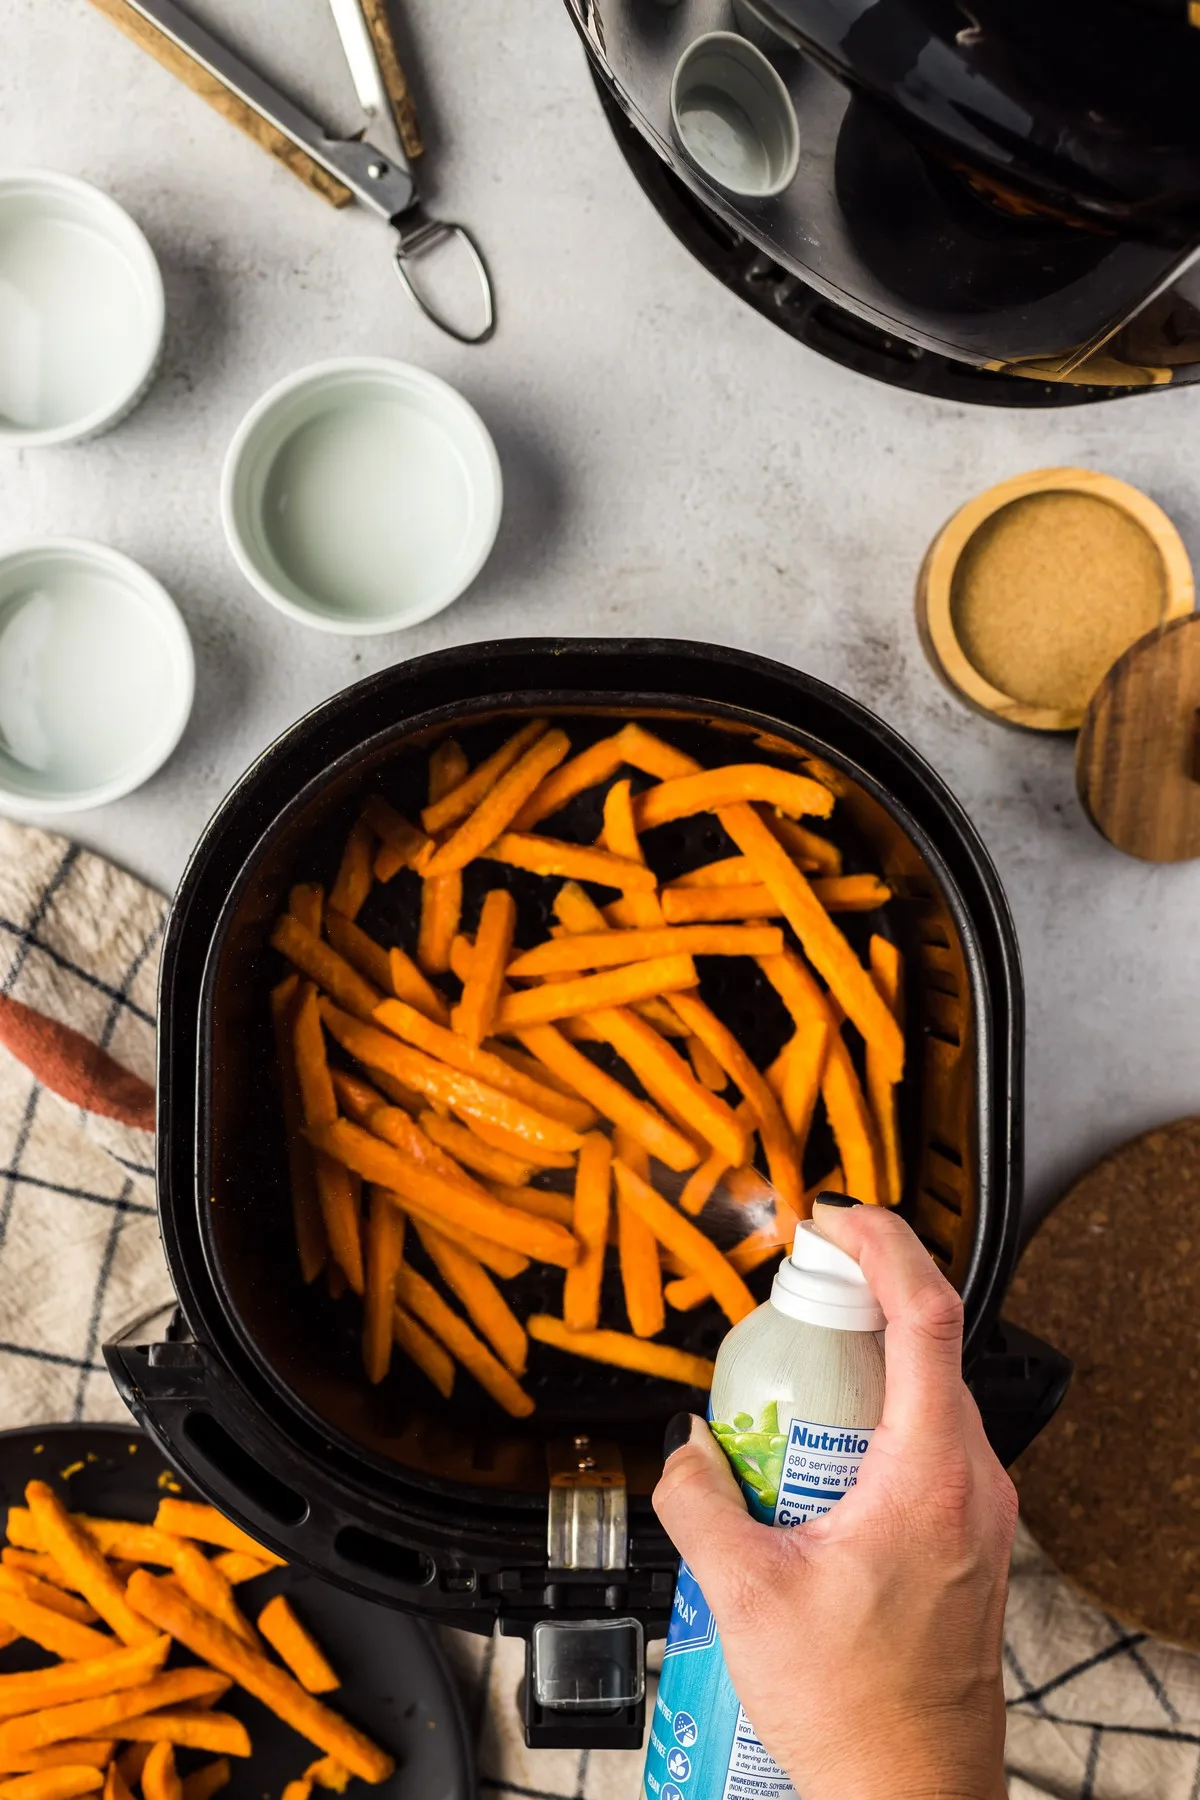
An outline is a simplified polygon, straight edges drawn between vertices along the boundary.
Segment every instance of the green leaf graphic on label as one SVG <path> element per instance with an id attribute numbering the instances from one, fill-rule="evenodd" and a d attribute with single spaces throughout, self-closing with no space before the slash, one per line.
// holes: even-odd
<path id="1" fill-rule="evenodd" d="M 786 1438 L 779 1430 L 777 1401 L 765 1405 L 757 1423 L 751 1414 L 740 1412 L 736 1414 L 732 1423 L 712 1420 L 711 1428 L 739 1480 L 759 1507 L 772 1514 L 777 1498 L 783 1467 Z"/>

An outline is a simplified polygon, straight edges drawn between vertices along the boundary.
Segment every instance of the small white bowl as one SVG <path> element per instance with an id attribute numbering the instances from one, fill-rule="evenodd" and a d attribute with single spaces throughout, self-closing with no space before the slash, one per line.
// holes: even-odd
<path id="1" fill-rule="evenodd" d="M 66 539 L 38 542 L 0 556 L 0 811 L 22 819 L 96 807 L 134 790 L 159 768 L 178 743 L 190 712 L 194 688 L 193 652 L 186 627 L 172 600 L 156 580 L 126 556 L 99 544 Z"/>
<path id="2" fill-rule="evenodd" d="M 735 32 L 712 32 L 694 39 L 679 59 L 672 78 L 670 104 L 673 132 L 689 160 L 716 185 L 740 197 L 764 199 L 781 193 L 793 181 L 798 169 L 800 146 L 799 125 L 788 89 L 766 54 Z"/>
<path id="3" fill-rule="evenodd" d="M 40 171 L 0 172 L 0 445 L 37 448 L 99 435 L 133 409 L 150 385 L 161 353 L 165 322 L 163 286 L 158 264 L 141 230 L 116 202 L 95 188 L 70 176 Z"/>
<path id="4" fill-rule="evenodd" d="M 387 359 L 346 357 L 302 369 L 266 393 L 243 420 L 228 450 L 222 478 L 221 505 L 225 532 L 241 571 L 264 598 L 299 622 L 332 632 L 363 635 L 395 631 L 425 621 L 455 600 L 477 576 L 494 544 L 502 509 L 501 472 L 493 440 L 475 410 L 449 385 L 421 369 Z"/>

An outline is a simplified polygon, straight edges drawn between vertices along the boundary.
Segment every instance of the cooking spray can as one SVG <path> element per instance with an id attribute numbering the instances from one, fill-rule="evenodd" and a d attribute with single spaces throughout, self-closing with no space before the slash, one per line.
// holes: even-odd
<path id="1" fill-rule="evenodd" d="M 811 1222 L 803 1222 L 775 1277 L 770 1299 L 728 1333 L 717 1356 L 709 1410 L 710 1427 L 733 1467 L 753 1516 L 768 1525 L 797 1526 L 826 1512 L 852 1487 L 882 1412 L 884 1389 L 883 1314 L 854 1259 L 820 1236 Z M 644 1771 L 642 1800 L 784 1800 L 796 1791 L 759 1741 L 730 1681 L 714 1620 L 689 1566 L 681 1562 Z"/>

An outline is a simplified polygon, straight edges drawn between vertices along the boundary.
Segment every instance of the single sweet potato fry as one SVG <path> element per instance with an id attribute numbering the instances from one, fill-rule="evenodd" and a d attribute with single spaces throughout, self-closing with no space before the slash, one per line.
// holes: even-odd
<path id="1" fill-rule="evenodd" d="M 524 1048 L 564 1078 L 600 1113 L 624 1129 L 670 1169 L 681 1172 L 694 1166 L 701 1159 L 694 1145 L 678 1129 L 575 1048 L 553 1025 L 546 1025 L 520 1031 L 517 1035 Z"/>
<path id="2" fill-rule="evenodd" d="M 699 979 L 690 955 L 669 955 L 545 985 L 509 995 L 500 1006 L 498 1017 L 499 1030 L 515 1032 L 564 1018 L 590 1014 L 602 1007 L 614 1007 L 695 987 Z"/>
<path id="3" fill-rule="evenodd" d="M 514 1186 L 493 1182 L 488 1182 L 489 1191 L 504 1204 L 515 1207 L 536 1217 L 555 1221 L 574 1231 L 574 1205 L 572 1199 L 565 1194 L 553 1192 L 526 1185 Z"/>
<path id="4" fill-rule="evenodd" d="M 732 1165 L 744 1161 L 747 1151 L 747 1130 L 727 1103 L 698 1083 L 682 1056 L 647 1023 L 624 1008 L 611 1007 L 589 1014 L 589 1021 L 606 1041 L 624 1058 L 651 1099 L 680 1119 Z"/>
<path id="5" fill-rule="evenodd" d="M 475 770 L 450 783 L 422 812 L 422 825 L 431 834 L 443 831 L 467 817 L 521 757 L 547 730 L 547 720 L 532 720 L 523 726 L 496 751 L 477 766 Z M 443 773 L 444 765 L 438 764 L 438 750 L 431 757 L 430 788 L 441 785 L 434 777 Z"/>
<path id="6" fill-rule="evenodd" d="M 448 1238 L 423 1221 L 418 1221 L 417 1228 L 422 1244 L 445 1284 L 459 1301 L 480 1333 L 490 1344 L 513 1375 L 520 1377 L 525 1372 L 528 1350 L 526 1333 L 510 1306 L 481 1265 Z"/>
<path id="7" fill-rule="evenodd" d="M 662 892 L 663 914 L 668 921 L 679 926 L 696 923 L 770 918 L 780 916 L 784 910 L 782 903 L 770 889 L 761 884 L 701 888 L 667 887 Z M 874 911 L 892 899 L 891 889 L 876 876 L 867 874 L 832 877 L 813 877 L 808 885 L 828 913 Z"/>
<path id="8" fill-rule="evenodd" d="M 665 1321 L 658 1239 L 641 1212 L 629 1204 L 618 1187 L 616 1195 L 616 1214 L 618 1253 L 627 1316 L 633 1334 L 641 1339 L 653 1337 L 662 1331 Z M 646 1181 L 649 1177 L 649 1158 L 643 1147 L 618 1128 L 614 1134 L 614 1154 Z"/>
<path id="9" fill-rule="evenodd" d="M 251 1645 L 256 1644 L 253 1628 L 238 1607 L 228 1579 L 190 1540 L 180 1540 L 173 1566 L 173 1573 L 185 1594 Z"/>
<path id="10" fill-rule="evenodd" d="M 536 1109 L 464 1071 L 405 1044 L 384 1030 L 362 1024 L 326 1001 L 321 1003 L 321 1017 L 338 1043 L 369 1067 L 380 1067 L 423 1095 L 433 1104 L 446 1106 L 469 1121 L 477 1116 L 497 1122 L 516 1134 L 552 1149 L 574 1151 L 580 1147 L 580 1134 L 553 1116 Z M 389 1002 L 380 1015 L 386 1019 L 400 1002 Z"/>
<path id="11" fill-rule="evenodd" d="M 542 780 L 568 753 L 570 744 L 565 732 L 553 727 L 539 737 L 502 776 L 436 853 L 426 869 L 431 878 L 459 871 L 486 850 L 509 826 L 517 813 Z"/>
<path id="12" fill-rule="evenodd" d="M 370 890 L 372 879 L 372 865 L 374 850 L 374 834 L 364 820 L 360 819 L 353 826 L 347 838 L 337 876 L 329 894 L 329 907 L 337 911 L 351 921 L 355 919 Z"/>
<path id="13" fill-rule="evenodd" d="M 17 1595 L 43 1608 L 83 1625 L 95 1624 L 99 1617 L 94 1608 L 80 1597 L 34 1575 L 5 1566 L 0 1568 L 0 1590 Z"/>
<path id="14" fill-rule="evenodd" d="M 210 1697 L 226 1691 L 230 1682 L 211 1668 L 185 1668 L 161 1674 L 149 1682 L 102 1695 L 24 1712 L 20 1717 L 9 1717 L 0 1728 L 0 1758 L 74 1737 L 117 1737 L 133 1735 L 123 1727 L 144 1714 L 201 1696 Z M 157 1579 L 144 1574 L 146 1580 Z"/>
<path id="15" fill-rule="evenodd" d="M 437 1026 L 415 1008 L 397 1001 L 386 1001 L 378 1010 L 376 1023 L 435 1058 L 477 1078 L 489 1086 L 582 1133 L 596 1124 L 596 1112 L 573 1093 L 565 1094 L 552 1084 L 540 1061 L 541 1079 L 532 1077 L 529 1069 L 515 1066 L 496 1049 L 472 1047 L 451 1031 Z"/>
<path id="16" fill-rule="evenodd" d="M 29 1773 L 0 1781 L 0 1800 L 74 1800 L 78 1796 L 98 1791 L 104 1787 L 105 1778 L 101 1768 L 84 1764 L 72 1766 L 60 1766 Z M 145 1800 L 154 1800 L 153 1796 L 147 1795 Z"/>
<path id="17" fill-rule="evenodd" d="M 488 892 L 483 902 L 470 973 L 459 1004 L 452 1014 L 453 1029 L 476 1049 L 491 1032 L 499 1003 L 516 923 L 516 902 L 508 890 L 497 888 Z"/>
<path id="18" fill-rule="evenodd" d="M 289 893 L 288 910 L 306 930 L 319 938 L 322 932 L 325 900 L 324 890 L 319 883 L 301 883 L 293 886 Z"/>
<path id="19" fill-rule="evenodd" d="M 41 1551 L 14 1547 L 10 1544 L 0 1552 L 0 1564 L 15 1571 L 29 1574 L 47 1584 L 51 1584 L 63 1590 L 73 1591 L 73 1584 L 51 1557 Z M 29 1519 L 28 1508 L 14 1509 Z"/>
<path id="20" fill-rule="evenodd" d="M 625 761 L 624 732 L 619 732 L 592 745 L 548 775 L 523 805 L 514 822 L 518 830 L 524 831 L 560 810 L 578 794 L 608 779 Z"/>
<path id="21" fill-rule="evenodd" d="M 52 1668 L 0 1675 L 0 1719 L 6 1719 L 44 1707 L 51 1708 L 110 1695 L 128 1689 L 143 1687 L 160 1669 L 170 1649 L 170 1640 L 159 1637 L 149 1644 L 132 1649 L 123 1648 L 96 1659 L 63 1663 Z"/>
<path id="22" fill-rule="evenodd" d="M 258 1629 L 308 1693 L 319 1694 L 334 1691 L 341 1685 L 340 1680 L 315 1639 L 303 1624 L 284 1595 L 275 1595 L 258 1615 Z"/>
<path id="23" fill-rule="evenodd" d="M 213 1800 L 214 1796 L 229 1784 L 231 1777 L 231 1766 L 227 1757 L 221 1756 L 195 1770 L 182 1779 L 182 1800 Z"/>
<path id="24" fill-rule="evenodd" d="M 904 1046 L 902 1033 L 873 980 L 791 860 L 750 805 L 723 807 L 718 817 L 728 833 L 754 863 L 766 885 L 778 899 L 808 958 L 868 1044 L 875 1045 L 888 1078 L 897 1082 L 903 1072 Z"/>
<path id="25" fill-rule="evenodd" d="M 318 1145 L 355 1168 L 363 1177 L 417 1202 L 425 1211 L 436 1210 L 446 1231 L 460 1225 L 547 1262 L 568 1268 L 577 1258 L 579 1248 L 570 1233 L 546 1221 L 537 1221 L 502 1206 L 490 1196 L 451 1179 L 432 1166 L 424 1165 L 343 1119 L 319 1133 Z"/>
<path id="26" fill-rule="evenodd" d="M 495 1147 L 472 1129 L 443 1118 L 430 1110 L 419 1114 L 419 1125 L 429 1139 L 454 1157 L 463 1167 L 493 1179 L 513 1185 L 520 1185 L 528 1182 L 537 1164 Z M 522 1140 L 509 1138 L 513 1146 L 519 1146 Z M 570 1155 L 565 1157 L 567 1165 L 571 1163 Z"/>
<path id="27" fill-rule="evenodd" d="M 129 1602 L 141 1615 L 190 1649 L 196 1656 L 224 1672 L 277 1713 L 290 1726 L 366 1780 L 375 1783 L 386 1779 L 394 1770 L 394 1759 L 312 1696 L 292 1678 L 162 1580 L 140 1570 L 129 1579 Z"/>
<path id="28" fill-rule="evenodd" d="M 756 1304 L 747 1287 L 723 1253 L 684 1215 L 663 1198 L 619 1157 L 614 1160 L 613 1171 L 619 1198 L 637 1212 L 658 1239 L 677 1255 L 691 1271 L 702 1274 L 709 1283 L 715 1299 L 733 1324 L 754 1310 Z"/>
<path id="29" fill-rule="evenodd" d="M 542 1314 L 531 1316 L 527 1323 L 529 1334 L 534 1340 L 583 1358 L 655 1376 L 661 1379 L 707 1390 L 711 1387 L 714 1365 L 711 1361 L 671 1347 L 611 1330 L 572 1331 L 559 1319 Z"/>
<path id="30" fill-rule="evenodd" d="M 394 1308 L 397 1275 L 402 1260 L 405 1231 L 405 1215 L 396 1208 L 385 1189 L 373 1185 L 368 1192 L 362 1350 L 365 1373 L 372 1384 L 378 1384 L 387 1375 L 393 1340 L 392 1316 Z M 293 1668 L 305 1686 L 314 1692 L 324 1691 L 313 1687 Z"/>
<path id="31" fill-rule="evenodd" d="M 337 1108 L 327 1060 L 317 992 L 312 983 L 306 981 L 299 986 L 291 1016 L 293 1057 L 304 1126 L 329 1123 L 336 1116 Z"/>
<path id="32" fill-rule="evenodd" d="M 64 1767 L 105 1769 L 111 1760 L 116 1747 L 116 1739 L 110 1738 L 96 1740 L 76 1739 L 50 1745 L 45 1748 L 16 1753 L 5 1759 L 0 1770 L 6 1776 L 21 1773 L 27 1773 Z"/>
<path id="33" fill-rule="evenodd" d="M 803 870 L 808 863 L 820 874 L 834 876 L 841 875 L 843 864 L 842 853 L 833 843 L 792 819 L 776 814 L 766 814 L 764 821 L 771 833 Z"/>
<path id="34" fill-rule="evenodd" d="M 898 1206 L 903 1194 L 903 1172 L 900 1147 L 895 1084 L 889 1081 L 877 1053 L 868 1047 L 866 1057 L 866 1084 L 881 1144 L 885 1201 L 890 1206 Z M 904 1021 L 903 985 L 903 957 L 896 945 L 878 935 L 873 935 L 869 948 L 869 960 L 872 973 L 883 997 L 902 1029 Z"/>
<path id="35" fill-rule="evenodd" d="M 381 841 L 374 862 L 374 876 L 381 882 L 389 881 L 403 868 L 419 870 L 422 861 L 432 854 L 434 846 L 427 834 L 405 818 L 382 797 L 371 797 L 363 808 L 362 820 Z"/>
<path id="36" fill-rule="evenodd" d="M 391 974 L 388 952 L 357 925 L 331 906 L 326 911 L 324 919 L 324 934 L 331 947 L 375 988 L 386 994 L 391 990 Z"/>
<path id="37" fill-rule="evenodd" d="M 519 955 L 509 964 L 507 974 L 512 978 L 555 975 L 616 966 L 681 954 L 691 956 L 756 956 L 776 954 L 783 949 L 783 935 L 776 927 L 707 927 L 702 925 L 617 931 L 611 930 L 552 939 Z"/>
<path id="38" fill-rule="evenodd" d="M 245 1725 L 233 1715 L 199 1706 L 166 1708 L 122 1721 L 119 1728 L 122 1736 L 149 1744 L 164 1743 L 186 1748 L 247 1758 L 253 1749 Z"/>
<path id="39" fill-rule="evenodd" d="M 329 994 L 343 1007 L 360 1018 L 369 1019 L 384 996 L 358 973 L 343 957 L 286 913 L 277 920 L 271 936 L 272 945 L 317 986 Z"/>
<path id="40" fill-rule="evenodd" d="M 393 1327 L 396 1344 L 425 1374 L 443 1398 L 449 1399 L 454 1386 L 455 1366 L 452 1357 L 418 1320 L 398 1306 L 393 1314 Z"/>
<path id="41" fill-rule="evenodd" d="M 841 1016 L 835 1000 L 822 991 L 808 967 L 789 949 L 781 957 L 762 959 L 760 965 L 799 1027 L 818 1017 L 827 1020 L 829 1032 L 821 1089 L 839 1153 L 848 1191 L 866 1203 L 878 1203 L 881 1197 L 881 1153 L 872 1118 L 847 1046 L 839 1030 Z"/>
<path id="42" fill-rule="evenodd" d="M 400 947 L 394 946 L 388 951 L 390 992 L 398 999 L 440 1025 L 446 1026 L 449 1022 L 450 1010 L 444 998 L 413 960 Z"/>
<path id="43" fill-rule="evenodd" d="M 730 804 L 755 802 L 769 805 L 790 816 L 805 814 L 826 817 L 833 811 L 834 797 L 828 788 L 810 778 L 779 770 L 765 764 L 734 764 L 667 781 L 645 790 L 634 802 L 634 819 L 639 832 L 701 812 L 713 812 Z"/>
<path id="44" fill-rule="evenodd" d="M 697 1216 L 704 1208 L 721 1178 L 731 1166 L 726 1158 L 719 1151 L 715 1151 L 690 1175 L 679 1196 L 680 1209 L 690 1216 Z"/>
<path id="45" fill-rule="evenodd" d="M 294 1023 L 301 996 L 301 980 L 295 973 L 276 986 L 271 992 L 271 1010 L 286 1140 L 293 1227 L 301 1275 L 306 1285 L 316 1279 L 325 1262 L 327 1250 L 317 1190 L 313 1152 L 304 1135 L 304 1113 L 294 1052 Z"/>
<path id="46" fill-rule="evenodd" d="M 74 1581 L 82 1595 L 123 1642 L 132 1647 L 152 1642 L 155 1634 L 130 1608 L 120 1585 L 92 1539 L 75 1524 L 55 1492 L 44 1482 L 32 1481 L 26 1485 L 25 1497 L 44 1548 Z M 104 1655 L 105 1639 L 88 1628 L 75 1626 L 74 1630 L 87 1635 L 78 1639 L 81 1649 L 58 1651 L 73 1657 Z M 6 1610 L 0 1595 L 0 1618 L 34 1635 Z M 46 1644 L 46 1648 L 59 1649 L 56 1645 Z"/>
<path id="47" fill-rule="evenodd" d="M 142 1788 L 143 1800 L 182 1800 L 182 1786 L 175 1764 L 174 1747 L 170 1741 L 158 1740 L 153 1744 L 143 1769 L 142 1778 Z"/>
<path id="48" fill-rule="evenodd" d="M 417 958 L 420 968 L 430 974 L 445 973 L 450 966 L 450 948 L 460 923 L 462 900 L 462 873 L 457 870 L 446 874 L 424 878 L 422 890 L 421 911 L 418 931 Z"/>
<path id="49" fill-rule="evenodd" d="M 578 1160 L 573 1207 L 573 1230 L 583 1248 L 579 1260 L 566 1274 L 563 1296 L 563 1320 L 572 1330 L 590 1330 L 599 1326 L 600 1296 L 610 1221 L 611 1145 L 607 1138 L 597 1132 L 588 1134 Z"/>
<path id="50" fill-rule="evenodd" d="M 159 1502 L 154 1526 L 163 1533 L 195 1539 L 228 1549 L 240 1551 L 278 1567 L 286 1567 L 285 1560 L 259 1543 L 215 1508 L 207 1504 L 167 1498 Z"/>
<path id="51" fill-rule="evenodd" d="M 234 1586 L 256 1579 L 268 1572 L 272 1565 L 258 1556 L 252 1556 L 242 1551 L 223 1551 L 212 1559 L 214 1567 Z"/>
<path id="52" fill-rule="evenodd" d="M 486 858 L 546 876 L 560 876 L 615 888 L 630 894 L 643 893 L 652 894 L 657 884 L 654 875 L 642 864 L 601 849 L 510 831 L 501 834 L 483 853 Z"/>
<path id="53" fill-rule="evenodd" d="M 680 994 L 676 1010 L 686 1026 L 700 1038 L 733 1079 L 757 1120 L 773 1182 L 784 1202 L 797 1213 L 803 1199 L 803 1181 L 795 1144 L 776 1098 L 738 1039 L 696 994 Z M 731 1165 L 738 1166 L 743 1157 L 730 1158 Z"/>
<path id="54" fill-rule="evenodd" d="M 401 1270 L 398 1291 L 401 1306 L 419 1319 L 505 1411 L 516 1417 L 528 1416 L 534 1409 L 534 1403 L 506 1368 L 501 1364 L 424 1278 L 406 1264 Z M 329 1746 L 339 1756 L 336 1746 Z"/>

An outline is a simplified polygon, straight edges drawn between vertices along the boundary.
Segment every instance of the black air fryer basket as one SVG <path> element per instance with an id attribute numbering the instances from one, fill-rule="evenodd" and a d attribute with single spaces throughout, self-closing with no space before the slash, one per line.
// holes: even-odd
<path id="1" fill-rule="evenodd" d="M 568 1745 L 640 1743 L 642 1637 L 665 1632 L 677 1560 L 650 1507 L 666 1418 L 698 1394 L 531 1345 L 532 1419 L 510 1421 L 462 1374 L 448 1403 L 400 1358 L 377 1390 L 362 1375 L 355 1307 L 301 1284 L 295 1261 L 266 994 L 282 970 L 266 939 L 293 881 L 330 878 L 347 830 L 367 794 L 383 792 L 410 815 L 420 810 L 429 747 L 452 730 L 474 761 L 531 715 L 559 718 L 577 749 L 634 716 L 707 764 L 763 758 L 788 768 L 815 761 L 840 790 L 833 826 L 848 867 L 882 871 L 897 897 L 880 915 L 842 921 L 860 949 L 873 929 L 896 938 L 907 967 L 908 1072 L 902 1091 L 907 1216 L 965 1300 L 967 1369 L 998 1452 L 1010 1460 L 1049 1418 L 1067 1383 L 1063 1358 L 998 1320 L 1017 1245 L 1020 1197 L 1022 990 L 1014 932 L 995 873 L 970 824 L 936 775 L 867 711 L 810 677 L 741 653 L 683 642 L 531 640 L 468 646 L 398 665 L 333 698 L 290 730 L 247 772 L 207 828 L 180 887 L 164 942 L 160 996 L 158 1170 L 161 1229 L 180 1310 L 108 1347 L 108 1363 L 130 1407 L 176 1466 L 223 1510 L 283 1555 L 361 1593 L 457 1626 L 521 1634 L 530 1644 L 525 1703 L 529 1742 Z M 769 988 L 756 986 L 742 960 L 705 974 L 706 993 L 763 1065 L 781 1046 L 789 1026 Z M 648 836 L 647 853 L 665 875 L 726 852 L 716 822 L 702 817 Z M 545 934 L 544 884 L 495 864 L 469 872 L 462 924 L 472 930 L 484 887 L 507 878 L 517 891 L 524 942 Z M 406 871 L 370 897 L 361 922 L 381 938 L 411 945 L 418 884 Z M 711 1356 L 724 1330 L 712 1305 L 669 1320 L 669 1340 Z M 513 1287 L 518 1310 L 559 1310 L 562 1276 L 534 1268 Z M 601 822 L 594 794 L 552 822 L 558 834 L 592 842 Z M 805 1168 L 811 1181 L 834 1159 L 818 1133 Z"/>

